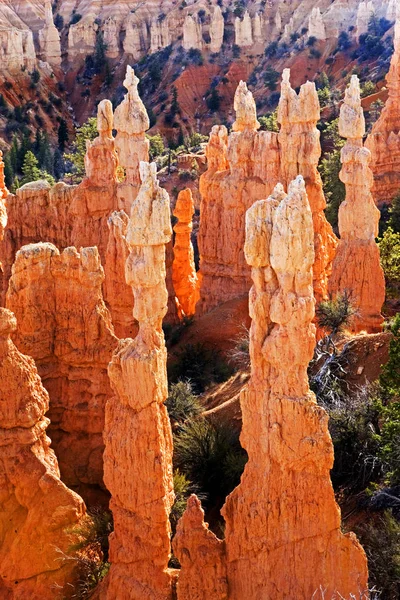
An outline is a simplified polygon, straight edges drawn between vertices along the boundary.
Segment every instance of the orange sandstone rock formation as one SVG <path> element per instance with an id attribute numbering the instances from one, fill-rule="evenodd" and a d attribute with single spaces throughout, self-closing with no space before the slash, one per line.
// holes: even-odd
<path id="1" fill-rule="evenodd" d="M 173 541 L 174 552 L 181 564 L 181 569 L 177 586 L 178 600 L 228 600 L 228 584 L 226 574 L 225 542 L 220 540 L 208 529 L 208 525 L 204 521 L 204 514 L 199 499 L 193 494 L 188 500 L 186 510 L 178 525 L 176 534 Z"/>
<path id="2" fill-rule="evenodd" d="M 17 254 L 7 295 L 7 306 L 17 315 L 18 327 L 13 336 L 21 350 L 34 358 L 44 384 L 50 395 L 49 417 L 51 421 L 49 430 L 60 466 L 63 481 L 69 486 L 77 490 L 90 502 L 92 489 L 101 498 L 103 474 L 103 432 L 106 401 L 113 395 L 107 375 L 107 368 L 118 342 L 113 332 L 110 316 L 103 301 L 101 290 L 104 275 L 97 248 L 84 248 L 78 253 L 75 248 L 67 248 L 62 254 L 50 243 L 40 243 L 23 247 Z"/>
<path id="3" fill-rule="evenodd" d="M 246 216 L 246 259 L 252 268 L 253 286 L 250 293 L 250 314 L 252 318 L 250 349 L 252 369 L 250 383 L 241 396 L 243 423 L 241 442 L 249 458 L 239 485 L 227 499 L 223 512 L 226 522 L 227 574 L 231 600 L 255 600 L 262 598 L 310 600 L 321 588 L 329 599 L 339 592 L 344 598 L 359 597 L 367 592 L 367 562 L 364 552 L 353 535 L 342 535 L 340 528 L 340 511 L 336 503 L 329 473 L 333 463 L 333 450 L 325 411 L 317 405 L 308 385 L 307 366 L 312 357 L 315 344 L 313 281 L 314 247 L 313 221 L 303 178 L 299 176 L 289 187 L 288 196 L 279 184 L 268 200 L 255 203 Z"/>
<path id="4" fill-rule="evenodd" d="M 140 178 L 139 167 L 140 161 L 149 161 L 149 143 L 144 134 L 149 129 L 150 124 L 146 109 L 138 94 L 138 86 L 139 80 L 135 75 L 134 71 L 128 64 L 124 86 L 128 91 L 122 103 L 117 107 L 114 117 L 114 126 L 117 131 L 116 142 L 120 165 L 126 170 L 126 180 L 118 186 L 119 208 L 125 210 L 129 215 L 131 206 L 137 195 L 140 185 Z"/>
<path id="5" fill-rule="evenodd" d="M 341 152 L 342 169 L 339 177 L 346 187 L 346 198 L 339 208 L 339 225 L 340 241 L 334 262 L 329 288 L 333 295 L 346 290 L 352 293 L 352 299 L 358 311 L 351 326 L 354 332 L 365 330 L 371 333 L 380 332 L 383 321 L 381 310 L 385 297 L 385 280 L 380 261 L 380 254 L 375 239 L 378 235 L 380 212 L 376 207 L 371 192 L 373 177 L 369 165 L 372 153 L 363 145 L 363 137 L 365 133 L 365 123 L 360 96 L 360 87 L 358 78 L 354 75 L 346 92 L 345 99 L 340 111 L 339 132 L 347 141 Z"/>
<path id="6" fill-rule="evenodd" d="M 178 301 L 180 310 L 184 315 L 189 316 L 194 315 L 197 302 L 199 298 L 199 293 L 198 282 L 194 259 L 194 253 L 193 246 L 191 242 L 191 235 L 193 227 L 192 220 L 194 212 L 194 204 L 191 190 L 187 189 L 180 192 L 176 204 L 173 215 L 178 219 L 178 223 L 174 227 L 175 236 L 174 251 L 174 258 L 172 272 L 174 290 Z"/>
<path id="7" fill-rule="evenodd" d="M 278 110 L 278 121 L 281 126 L 279 137 L 279 142 L 281 150 L 281 177 L 280 182 L 287 188 L 290 182 L 298 175 L 302 175 L 305 179 L 308 198 L 313 216 L 315 260 L 313 268 L 313 279 L 314 293 L 317 303 L 327 296 L 328 283 L 337 244 L 337 240 L 330 225 L 326 219 L 324 212 L 326 205 L 321 178 L 318 171 L 318 163 L 321 155 L 320 134 L 316 126 L 320 118 L 320 106 L 314 82 L 308 82 L 301 86 L 299 94 L 294 91 L 290 84 L 290 69 L 284 69 L 282 77 L 281 95 Z"/>
<path id="8" fill-rule="evenodd" d="M 216 544 L 207 533 L 199 508 L 192 500 L 179 525 L 176 549 L 182 560 L 181 576 L 186 594 L 178 597 L 187 600 L 209 597 L 201 591 L 209 588 L 217 573 L 221 586 L 226 573 L 228 594 L 224 586 L 213 598 L 220 600 L 258 600 L 262 598 L 308 600 L 323 597 L 368 598 L 368 578 L 366 555 L 353 534 L 343 535 L 340 529 L 340 511 L 336 503 L 329 473 L 333 463 L 333 450 L 325 411 L 317 405 L 308 385 L 307 370 L 315 345 L 313 281 L 314 247 L 313 221 L 303 178 L 299 176 L 289 187 L 288 196 L 279 183 L 269 199 L 257 202 L 247 211 L 245 255 L 252 269 L 253 286 L 250 293 L 250 312 L 252 323 L 250 335 L 251 381 L 240 396 L 243 422 L 241 442 L 249 457 L 239 486 L 230 494 L 222 511 L 226 522 L 225 555 L 215 552 Z M 208 566 L 207 556 L 213 554 L 215 565 L 209 580 L 199 581 L 193 561 L 200 571 Z M 194 574 L 193 593 L 186 584 L 190 574 Z M 204 541 L 201 549 L 194 546 L 193 539 Z"/>
<path id="9" fill-rule="evenodd" d="M 165 283 L 165 246 L 172 236 L 168 193 L 160 188 L 156 179 L 156 165 L 141 162 L 140 167 L 142 186 L 132 207 L 127 236 L 130 253 L 126 266 L 126 280 L 132 287 L 134 295 L 134 315 L 139 323 L 139 332 L 135 340 L 129 339 L 122 341 L 109 366 L 109 374 L 116 396 L 107 402 L 104 439 L 106 447 L 104 456 L 105 482 L 112 496 L 111 503 L 114 519 L 114 532 L 110 538 L 110 555 L 111 567 L 104 593 L 106 600 L 167 600 L 171 598 L 171 579 L 168 567 L 170 552 L 170 534 L 169 513 L 174 499 L 172 469 L 172 437 L 170 424 L 164 402 L 167 397 L 166 351 L 162 326 L 162 320 L 167 311 L 168 296 Z"/>
<path id="10" fill-rule="evenodd" d="M 390 204 L 394 197 L 398 194 L 400 187 L 400 24 L 398 20 L 395 27 L 394 46 L 394 53 L 392 58 L 389 72 L 386 78 L 389 96 L 379 118 L 375 123 L 365 145 L 372 153 L 371 167 L 374 177 L 374 185 L 372 189 L 372 193 L 376 203 L 380 205 Z"/>
<path id="11" fill-rule="evenodd" d="M 277 134 L 272 132 L 257 132 L 259 125 L 257 121 L 255 102 L 245 83 L 241 82 L 235 95 L 235 107 L 237 118 L 233 128 L 233 133 L 228 137 L 225 126 L 214 126 L 207 149 L 208 169 L 200 178 L 200 190 L 202 198 L 200 216 L 200 226 L 198 240 L 201 259 L 200 268 L 201 277 L 200 300 L 196 309 L 201 315 L 221 303 L 247 293 L 250 287 L 250 273 L 243 254 L 245 211 L 257 200 L 267 197 L 275 184 L 279 179 L 279 151 Z"/>
<path id="12" fill-rule="evenodd" d="M 0 524 L 0 597 L 5 600 L 54 600 L 57 588 L 62 591 L 65 585 L 73 581 L 72 561 L 62 561 L 62 555 L 78 540 L 71 530 L 86 514 L 83 500 L 61 482 L 57 461 L 46 433 L 49 420 L 44 416 L 48 409 L 49 397 L 41 382 L 33 360 L 19 352 L 10 338 L 17 326 L 16 317 L 8 310 L 0 307 Z"/>

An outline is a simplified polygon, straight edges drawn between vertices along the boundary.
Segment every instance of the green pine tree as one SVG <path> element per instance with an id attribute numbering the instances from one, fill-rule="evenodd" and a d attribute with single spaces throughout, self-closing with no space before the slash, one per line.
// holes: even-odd
<path id="1" fill-rule="evenodd" d="M 21 183 L 21 185 L 31 182 L 36 181 L 41 179 L 41 172 L 39 168 L 39 164 L 37 159 L 32 151 L 28 151 L 25 156 L 24 162 L 22 168 L 23 177 Z"/>
<path id="2" fill-rule="evenodd" d="M 61 152 L 64 152 L 66 144 L 67 144 L 69 140 L 69 136 L 67 124 L 65 120 L 61 118 L 60 123 L 58 130 L 58 142 L 59 148 Z"/>

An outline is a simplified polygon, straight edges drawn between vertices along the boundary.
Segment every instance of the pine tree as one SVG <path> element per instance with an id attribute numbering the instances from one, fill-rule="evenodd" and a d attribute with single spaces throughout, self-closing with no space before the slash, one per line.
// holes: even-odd
<path id="1" fill-rule="evenodd" d="M 18 170 L 18 166 L 19 146 L 18 140 L 16 136 L 14 136 L 9 154 L 10 164 L 12 170 L 14 175 L 15 175 Z"/>
<path id="2" fill-rule="evenodd" d="M 390 217 L 388 222 L 388 226 L 392 228 L 395 233 L 400 233 L 400 192 L 393 199 L 391 208 L 389 210 Z"/>
<path id="3" fill-rule="evenodd" d="M 63 157 L 59 149 L 57 148 L 55 149 L 53 160 L 53 174 L 57 181 L 61 180 L 64 176 L 65 172 L 65 165 Z"/>
<path id="4" fill-rule="evenodd" d="M 32 151 L 27 151 L 22 169 L 23 177 L 21 183 L 23 185 L 30 182 L 36 181 L 41 179 L 41 173 L 38 165 L 38 161 Z"/>
<path id="5" fill-rule="evenodd" d="M 82 180 L 85 174 L 84 158 L 86 153 L 86 141 L 89 140 L 91 141 L 98 136 L 97 127 L 97 122 L 96 118 L 92 117 L 77 130 L 72 152 L 64 156 L 65 160 L 72 163 L 73 171 L 70 178 L 74 183 L 80 183 Z"/>
<path id="6" fill-rule="evenodd" d="M 69 137 L 67 124 L 65 120 L 61 118 L 60 123 L 58 130 L 58 140 L 59 148 L 61 152 L 64 152 L 66 144 L 68 143 Z"/>
<path id="7" fill-rule="evenodd" d="M 14 173 L 11 162 L 10 152 L 8 152 L 6 156 L 4 158 L 4 174 L 6 187 L 10 189 L 12 185 L 14 178 Z"/>

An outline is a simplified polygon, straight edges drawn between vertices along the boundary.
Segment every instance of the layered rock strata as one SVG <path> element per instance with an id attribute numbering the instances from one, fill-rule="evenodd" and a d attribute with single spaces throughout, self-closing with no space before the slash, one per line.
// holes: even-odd
<path id="1" fill-rule="evenodd" d="M 197 312 L 202 314 L 224 302 L 247 293 L 251 285 L 249 269 L 243 254 L 245 212 L 255 201 L 267 197 L 280 176 L 280 159 L 277 133 L 267 131 L 257 132 L 259 125 L 257 119 L 255 102 L 245 83 L 241 82 L 236 92 L 234 105 L 237 117 L 229 138 L 225 126 L 213 126 L 206 152 L 208 161 L 208 170 L 200 177 L 201 208 L 198 241 L 201 259 L 200 266 L 201 277 L 200 300 L 197 306 Z"/>
<path id="2" fill-rule="evenodd" d="M 380 211 L 376 208 L 371 192 L 373 177 L 370 167 L 371 153 L 363 144 L 363 137 L 365 133 L 365 123 L 360 96 L 360 86 L 357 76 L 352 76 L 350 85 L 346 91 L 345 99 L 340 111 L 339 132 L 347 141 L 341 152 L 342 169 L 339 177 L 346 187 L 346 198 L 339 208 L 339 226 L 340 240 L 333 266 L 332 275 L 329 282 L 330 292 L 334 295 L 340 292 L 349 292 L 357 311 L 350 328 L 355 332 L 365 330 L 371 333 L 380 332 L 383 321 L 381 311 L 385 298 L 385 280 L 380 261 L 379 249 L 375 241 L 379 230 Z"/>
<path id="3" fill-rule="evenodd" d="M 325 411 L 317 405 L 308 383 L 307 368 L 315 347 L 313 280 L 314 246 L 313 221 L 303 178 L 299 176 L 289 187 L 288 195 L 279 183 L 268 200 L 258 201 L 247 211 L 245 255 L 252 270 L 253 286 L 250 293 L 250 313 L 252 320 L 250 335 L 251 380 L 241 394 L 242 426 L 241 443 L 249 456 L 240 484 L 228 497 L 222 512 L 225 519 L 225 552 L 215 553 L 216 542 L 207 535 L 199 509 L 191 502 L 178 528 L 179 536 L 175 546 L 182 559 L 181 581 L 187 582 L 189 572 L 193 574 L 195 585 L 193 597 L 187 587 L 183 599 L 206 598 L 197 591 L 209 585 L 209 581 L 199 582 L 194 561 L 200 574 L 209 554 L 215 557 L 210 580 L 215 581 L 216 573 L 221 586 L 226 578 L 227 584 L 215 598 L 219 600 L 258 600 L 262 598 L 309 600 L 314 597 L 368 598 L 368 577 L 366 556 L 354 535 L 341 533 L 340 510 L 336 503 L 329 472 L 333 465 L 333 449 Z M 201 553 L 194 548 L 193 539 L 204 539 Z"/>
<path id="4" fill-rule="evenodd" d="M 127 339 L 121 343 L 109 366 L 109 374 L 116 396 L 107 402 L 104 439 L 106 447 L 104 458 L 105 482 L 112 496 L 111 507 L 114 518 L 114 532 L 110 538 L 110 555 L 111 567 L 104 595 L 107 599 L 132 600 L 166 600 L 171 598 L 171 579 L 168 567 L 170 552 L 170 533 L 169 514 L 174 499 L 172 469 L 172 437 L 170 423 L 164 403 L 168 393 L 166 366 L 167 355 L 162 328 L 162 320 L 167 311 L 168 296 L 165 284 L 165 246 L 172 236 L 168 193 L 160 188 L 156 179 L 156 165 L 142 162 L 140 166 L 142 185 L 132 207 L 127 236 L 130 253 L 126 266 L 126 280 L 132 287 L 135 299 L 134 315 L 139 323 L 139 331 L 135 340 Z"/>
<path id="5" fill-rule="evenodd" d="M 61 67 L 61 46 L 60 35 L 54 24 L 52 8 L 50 0 L 46 0 L 45 7 L 45 26 L 39 33 L 39 41 L 44 60 L 54 67 Z"/>
<path id="6" fill-rule="evenodd" d="M 16 319 L 9 310 L 0 307 L 0 506 L 0 597 L 9 600 L 54 600 L 56 588 L 68 592 L 67 587 L 74 582 L 74 561 L 63 560 L 63 554 L 70 552 L 70 547 L 79 540 L 71 531 L 86 514 L 83 500 L 61 482 L 57 461 L 46 433 L 49 419 L 44 416 L 49 406 L 49 397 L 41 382 L 33 360 L 18 351 L 11 339 L 17 327 Z"/>
<path id="7" fill-rule="evenodd" d="M 97 248 L 84 248 L 78 253 L 75 248 L 68 248 L 61 254 L 50 242 L 25 246 L 17 253 L 7 295 L 7 305 L 15 314 L 18 320 L 18 327 L 13 336 L 19 348 L 25 353 L 33 357 L 50 397 L 49 417 L 51 422 L 49 430 L 60 466 L 63 481 L 90 501 L 92 488 L 97 494 L 102 487 L 103 473 L 102 455 L 105 403 L 112 395 L 107 373 L 107 368 L 118 342 L 114 334 L 110 316 L 105 306 L 101 291 L 104 275 Z"/>
<path id="8" fill-rule="evenodd" d="M 141 161 L 149 161 L 149 143 L 144 134 L 149 129 L 150 124 L 146 109 L 138 94 L 138 86 L 139 80 L 132 69 L 128 64 L 124 86 L 128 91 L 123 101 L 117 108 L 114 115 L 114 126 L 117 131 L 115 142 L 120 164 L 125 169 L 126 177 L 124 183 L 120 184 L 118 188 L 119 209 L 123 209 L 128 215 L 140 187 L 140 180 L 139 165 Z"/>
<path id="9" fill-rule="evenodd" d="M 398 193 L 400 188 L 400 66 L 400 22 L 397 22 L 395 27 L 394 50 L 389 72 L 387 76 L 388 98 L 379 118 L 375 123 L 365 145 L 371 151 L 372 157 L 371 167 L 374 177 L 374 184 L 372 190 L 375 201 L 379 206 L 389 204 Z"/>
<path id="10" fill-rule="evenodd" d="M 194 259 L 194 252 L 191 240 L 191 235 L 193 228 L 192 218 L 194 213 L 194 204 L 191 190 L 187 189 L 180 192 L 176 204 L 173 215 L 179 220 L 174 227 L 175 236 L 174 251 L 174 259 L 172 269 L 172 274 L 173 284 L 180 311 L 185 316 L 189 316 L 194 315 L 197 302 L 199 299 L 199 288 Z"/>
<path id="11" fill-rule="evenodd" d="M 327 296 L 328 281 L 337 244 L 337 240 L 330 225 L 325 216 L 326 201 L 324 196 L 321 178 L 318 171 L 318 165 L 321 154 L 320 135 L 317 124 L 320 118 L 320 106 L 314 82 L 308 82 L 301 86 L 299 94 L 294 91 L 290 84 L 290 69 L 284 69 L 282 76 L 281 95 L 278 108 L 278 121 L 281 126 L 279 134 L 279 140 L 281 159 L 281 175 L 280 182 L 287 188 L 290 182 L 298 175 L 302 175 L 305 179 L 308 198 L 313 216 L 315 261 L 313 268 L 313 279 L 314 293 L 317 303 Z"/>

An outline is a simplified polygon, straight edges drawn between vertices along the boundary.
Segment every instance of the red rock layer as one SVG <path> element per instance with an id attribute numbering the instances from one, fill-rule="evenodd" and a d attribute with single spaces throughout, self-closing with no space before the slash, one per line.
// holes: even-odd
<path id="1" fill-rule="evenodd" d="M 173 284 L 181 315 L 189 316 L 194 315 L 197 302 L 199 298 L 199 288 L 194 259 L 194 253 L 193 246 L 191 242 L 191 235 L 193 227 L 192 220 L 194 212 L 194 204 L 191 190 L 187 189 L 180 192 L 176 204 L 173 215 L 178 219 L 178 223 L 174 227 L 175 236 L 174 249 L 174 256 L 172 272 Z"/>
<path id="2" fill-rule="evenodd" d="M 44 416 L 49 407 L 49 397 L 41 382 L 33 360 L 19 352 L 10 338 L 17 325 L 14 315 L 6 309 L 0 307 L 0 536 L 0 597 L 5 600 L 54 600 L 57 588 L 69 595 L 65 586 L 73 582 L 74 570 L 72 561 L 63 561 L 63 553 L 69 552 L 71 545 L 77 542 L 76 535 L 70 531 L 86 515 L 83 500 L 61 482 L 57 461 L 46 433 L 49 420 Z"/>
<path id="3" fill-rule="evenodd" d="M 172 469 L 172 437 L 170 423 L 164 404 L 168 391 L 166 367 L 167 354 L 162 329 L 162 320 L 167 311 L 168 294 L 166 289 L 165 246 L 172 236 L 168 194 L 160 188 L 156 179 L 156 164 L 141 163 L 142 185 L 138 196 L 133 204 L 127 234 L 130 253 L 126 267 L 126 279 L 134 294 L 134 315 L 140 325 L 136 340 L 129 339 L 122 341 L 109 366 L 109 374 L 116 396 L 107 402 L 104 439 L 106 447 L 104 456 L 105 482 L 112 496 L 110 505 L 114 516 L 114 532 L 110 538 L 110 553 L 111 569 L 102 593 L 107 600 L 166 600 L 171 598 L 171 577 L 168 568 L 170 553 L 170 534 L 169 513 L 174 499 Z"/>
<path id="4" fill-rule="evenodd" d="M 222 303 L 247 293 L 250 287 L 250 272 L 243 253 L 245 212 L 255 201 L 267 197 L 275 184 L 279 179 L 279 151 L 277 134 L 270 132 L 257 132 L 259 125 L 256 119 L 256 109 L 252 94 L 248 91 L 245 83 L 241 82 L 235 95 L 235 109 L 237 113 L 237 121 L 232 134 L 228 137 L 226 128 L 222 126 L 213 127 L 207 148 L 208 170 L 200 178 L 201 207 L 198 241 L 201 259 L 200 266 L 201 277 L 200 300 L 197 306 L 197 313 L 202 314 Z"/>
<path id="5" fill-rule="evenodd" d="M 289 81 L 289 70 L 284 70 L 282 91 L 278 114 L 281 129 L 279 134 L 271 132 L 257 132 L 258 127 L 255 104 L 251 94 L 242 82 L 239 86 L 235 98 L 236 122 L 228 139 L 225 127 L 213 127 L 207 149 L 208 170 L 200 179 L 200 192 L 202 197 L 199 236 L 201 286 L 197 312 L 201 314 L 228 300 L 247 293 L 251 286 L 250 271 L 243 254 L 246 210 L 256 201 L 267 197 L 279 181 L 287 188 L 291 180 L 299 174 L 304 176 L 312 210 L 315 233 L 314 293 L 318 301 L 326 297 L 329 277 L 337 242 L 332 230 L 324 215 L 326 204 L 317 167 L 321 152 L 319 134 L 316 125 L 320 115 L 320 108 L 314 84 L 308 82 L 302 86 L 298 96 L 291 87 Z"/>
<path id="6" fill-rule="evenodd" d="M 339 177 L 346 187 L 346 198 L 339 208 L 339 226 L 340 240 L 329 285 L 330 292 L 334 295 L 348 291 L 358 312 L 351 323 L 351 328 L 355 333 L 364 330 L 370 333 L 375 333 L 381 330 L 383 322 L 381 311 L 385 298 L 385 278 L 380 262 L 379 249 L 375 241 L 379 230 L 380 211 L 376 208 L 371 192 L 373 177 L 369 164 L 371 159 L 371 153 L 363 144 L 363 136 L 365 132 L 365 122 L 361 103 L 359 82 L 357 76 L 353 76 L 340 112 L 339 134 L 348 139 L 341 152 L 342 169 Z"/>
<path id="7" fill-rule="evenodd" d="M 218 600 L 258 600 L 262 598 L 308 600 L 325 592 L 325 597 L 368 598 L 368 577 L 366 555 L 353 534 L 343 535 L 340 529 L 340 511 L 336 503 L 330 477 L 333 460 L 333 450 L 325 411 L 317 405 L 308 385 L 307 370 L 315 345 L 313 281 L 314 245 L 313 221 L 303 178 L 299 176 L 289 187 L 288 196 L 279 184 L 269 199 L 255 203 L 246 215 L 246 258 L 252 269 L 253 286 L 250 293 L 250 314 L 252 318 L 250 349 L 252 367 L 250 383 L 240 396 L 243 422 L 241 442 L 249 457 L 239 485 L 227 499 L 223 512 L 226 523 L 225 556 L 215 557 L 218 564 L 203 584 L 195 577 L 195 591 L 186 588 L 186 595 L 177 595 L 180 600 L 189 600 L 208 597 L 197 590 L 207 589 L 216 572 L 226 574 L 228 594 L 215 595 Z M 177 550 L 184 547 L 181 576 L 185 582 L 195 570 L 192 561 L 196 560 L 200 572 L 216 543 L 207 539 L 200 552 L 191 554 L 194 536 L 206 538 L 198 509 L 189 504 L 189 515 L 184 515 L 179 531 L 185 535 L 185 540 L 178 539 Z M 194 530 L 187 529 L 191 518 Z"/>
<path id="8" fill-rule="evenodd" d="M 390 69 L 386 79 L 389 94 L 388 98 L 379 118 L 375 123 L 365 145 L 370 150 L 372 155 L 371 168 L 373 172 L 374 180 L 372 191 L 375 202 L 379 205 L 390 204 L 394 197 L 399 193 L 400 187 L 400 25 L 398 21 L 395 28 L 394 52 L 391 62 Z"/>
<path id="9" fill-rule="evenodd" d="M 73 248 L 66 249 L 62 254 L 50 243 L 25 246 L 17 254 L 7 295 L 7 306 L 17 315 L 18 327 L 13 337 L 21 350 L 34 358 L 44 384 L 50 395 L 49 417 L 51 421 L 49 430 L 60 466 L 63 481 L 81 493 L 89 503 L 92 489 L 99 491 L 102 486 L 103 468 L 102 456 L 105 403 L 112 395 L 107 373 L 107 368 L 118 342 L 114 334 L 109 313 L 102 299 L 101 288 L 104 278 L 104 274 L 96 248 L 81 249 L 80 254 Z"/>
<path id="10" fill-rule="evenodd" d="M 320 135 L 317 124 L 320 118 L 320 107 L 315 85 L 312 81 L 302 85 L 298 95 L 290 86 L 290 69 L 284 69 L 278 111 L 278 121 L 281 126 L 279 137 L 279 143 L 281 151 L 281 177 L 280 181 L 286 189 L 291 181 L 300 174 L 305 180 L 308 198 L 313 217 L 315 261 L 313 267 L 313 281 L 314 293 L 317 303 L 327 297 L 328 282 L 337 245 L 337 240 L 330 225 L 326 219 L 324 212 L 326 204 L 322 186 L 322 181 L 318 171 L 318 165 L 321 154 Z"/>

